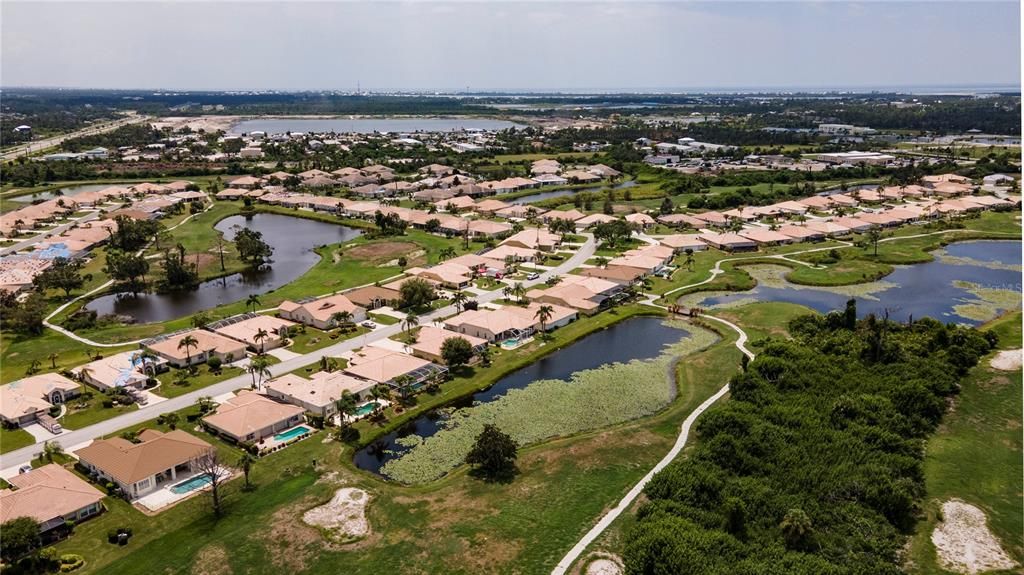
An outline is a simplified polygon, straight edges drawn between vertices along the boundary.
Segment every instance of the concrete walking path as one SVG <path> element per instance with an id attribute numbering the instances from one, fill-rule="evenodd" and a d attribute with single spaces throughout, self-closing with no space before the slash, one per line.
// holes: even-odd
<path id="1" fill-rule="evenodd" d="M 621 499 L 617 505 L 606 513 L 598 522 L 562 559 L 552 571 L 552 575 L 565 575 L 591 544 L 624 512 L 629 508 L 654 476 L 670 464 L 682 451 L 686 446 L 692 426 L 701 415 L 728 392 L 728 382 L 715 393 L 694 410 L 684 421 L 681 427 L 679 436 L 670 451 Z M 750 359 L 754 359 L 755 354 L 746 348 L 747 334 L 738 326 L 723 319 L 703 314 L 701 317 L 719 322 L 736 331 L 739 336 L 735 343 L 736 347 Z"/>

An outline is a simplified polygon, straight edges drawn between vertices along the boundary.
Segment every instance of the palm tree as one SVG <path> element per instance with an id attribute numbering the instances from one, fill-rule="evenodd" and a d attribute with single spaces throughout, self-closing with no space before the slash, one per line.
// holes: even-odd
<path id="1" fill-rule="evenodd" d="M 260 344 L 260 355 L 263 355 L 265 352 L 265 340 L 269 337 L 269 333 L 264 329 L 260 328 L 253 337 L 253 341 Z"/>
<path id="2" fill-rule="evenodd" d="M 59 353 L 53 352 L 49 354 L 48 358 L 51 362 L 51 367 L 56 370 L 56 361 L 59 357 Z"/>
<path id="3" fill-rule="evenodd" d="M 56 441 L 48 441 L 44 443 L 42 455 L 49 463 L 53 463 L 55 457 L 62 455 L 64 452 L 62 447 Z"/>
<path id="4" fill-rule="evenodd" d="M 520 304 L 522 303 L 526 292 L 526 290 L 522 282 L 517 282 L 514 286 L 512 290 L 513 296 L 514 294 Z"/>
<path id="5" fill-rule="evenodd" d="M 208 396 L 202 396 L 197 399 L 196 404 L 197 407 L 201 413 L 206 413 L 213 409 L 214 403 L 212 397 Z"/>
<path id="6" fill-rule="evenodd" d="M 469 299 L 463 291 L 458 291 L 453 294 L 452 300 L 456 308 L 457 312 L 461 312 L 462 305 Z"/>
<path id="7" fill-rule="evenodd" d="M 595 266 L 602 268 L 606 268 L 609 262 L 608 258 L 602 256 L 598 256 L 595 260 Z"/>
<path id="8" fill-rule="evenodd" d="M 26 372 L 30 375 L 33 375 L 39 371 L 41 365 L 41 361 L 37 359 L 32 359 L 29 366 Z"/>
<path id="9" fill-rule="evenodd" d="M 454 258 L 457 253 L 453 247 L 449 246 L 440 251 L 439 256 L 439 261 L 443 261 L 447 259 Z"/>
<path id="10" fill-rule="evenodd" d="M 187 367 L 191 367 L 191 356 L 190 349 L 198 346 L 198 341 L 193 335 L 187 335 L 178 341 L 177 349 L 179 350 L 184 347 L 187 355 L 187 361 L 186 363 Z"/>
<path id="11" fill-rule="evenodd" d="M 350 311 L 339 311 L 332 314 L 331 319 L 335 326 L 341 327 L 342 326 L 346 326 L 352 321 L 353 315 Z"/>
<path id="12" fill-rule="evenodd" d="M 164 422 L 171 430 L 175 430 L 179 421 L 180 417 L 177 413 L 171 412 L 164 415 Z"/>
<path id="13" fill-rule="evenodd" d="M 243 470 L 245 484 L 244 487 L 247 490 L 251 489 L 250 474 L 252 468 L 255 464 L 257 460 L 249 451 L 243 451 L 237 462 L 237 466 Z"/>
<path id="14" fill-rule="evenodd" d="M 357 401 L 356 397 L 351 394 L 348 390 L 343 390 L 341 396 L 341 398 L 335 401 L 335 406 L 338 413 L 341 424 L 347 426 L 349 422 L 345 418 L 353 413 L 354 413 Z"/>
<path id="15" fill-rule="evenodd" d="M 872 244 L 874 249 L 874 256 L 878 256 L 878 244 L 882 236 L 881 232 L 876 228 L 872 228 L 867 232 L 867 236 L 868 242 Z"/>
<path id="16" fill-rule="evenodd" d="M 505 299 L 510 301 L 513 293 L 513 288 L 510 286 L 506 285 L 502 290 L 503 296 L 504 294 Z"/>
<path id="17" fill-rule="evenodd" d="M 406 316 L 401 322 L 403 331 L 408 335 L 411 330 L 419 325 L 419 319 L 417 315 L 413 312 L 409 312 Z"/>
<path id="18" fill-rule="evenodd" d="M 177 385 L 184 386 L 188 385 L 189 373 L 187 370 L 181 369 L 183 370 L 178 370 L 175 374 L 174 383 Z"/>
<path id="19" fill-rule="evenodd" d="M 542 334 L 546 332 L 546 325 L 553 315 L 554 311 L 552 305 L 541 305 L 535 314 L 535 318 L 539 320 Z"/>
<path id="20" fill-rule="evenodd" d="M 78 373 L 78 377 L 81 382 L 85 382 L 88 381 L 92 374 L 92 370 L 88 366 L 84 366 L 79 368 Z"/>
<path id="21" fill-rule="evenodd" d="M 813 529 L 811 521 L 808 515 L 802 509 L 796 508 L 788 510 L 779 526 L 783 534 L 787 544 L 790 548 L 799 547 L 811 533 Z"/>
<path id="22" fill-rule="evenodd" d="M 253 312 L 255 312 L 260 303 L 260 297 L 256 294 L 252 294 L 247 297 L 246 303 L 246 309 L 252 307 Z"/>
<path id="23" fill-rule="evenodd" d="M 694 257 L 693 258 L 694 250 L 691 248 L 685 248 L 684 252 L 686 256 L 685 264 L 687 267 L 688 271 L 693 271 Z"/>
<path id="24" fill-rule="evenodd" d="M 270 378 L 272 374 L 269 369 L 269 362 L 264 356 L 257 356 L 251 360 L 247 369 L 251 376 L 253 381 L 252 388 L 257 389 L 262 382 L 264 377 Z M 259 377 L 259 382 L 257 382 L 257 377 Z"/>

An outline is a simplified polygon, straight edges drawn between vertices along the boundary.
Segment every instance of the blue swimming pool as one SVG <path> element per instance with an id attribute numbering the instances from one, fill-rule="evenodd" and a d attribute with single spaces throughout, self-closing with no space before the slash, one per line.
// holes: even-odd
<path id="1" fill-rule="evenodd" d="M 184 494 L 202 488 L 211 483 L 211 476 L 207 474 L 201 474 L 175 485 L 170 488 L 170 492 L 177 494 Z"/>
<path id="2" fill-rule="evenodd" d="M 274 439 L 279 442 L 285 442 L 304 434 L 310 433 L 310 429 L 304 426 L 299 426 L 278 434 L 274 436 Z"/>

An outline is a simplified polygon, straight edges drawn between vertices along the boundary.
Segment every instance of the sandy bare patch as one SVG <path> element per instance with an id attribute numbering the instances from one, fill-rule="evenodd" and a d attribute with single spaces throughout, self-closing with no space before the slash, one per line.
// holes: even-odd
<path id="1" fill-rule="evenodd" d="M 310 499 L 303 500 L 277 510 L 271 517 L 267 525 L 253 533 L 250 538 L 262 544 L 272 564 L 284 573 L 296 573 L 304 571 L 308 566 L 308 562 L 325 547 L 329 548 L 320 532 L 302 522 L 299 517 L 303 508 L 313 503 Z"/>
<path id="2" fill-rule="evenodd" d="M 1003 371 L 1013 371 L 1020 370 L 1022 366 L 1022 354 L 1024 350 L 1020 349 L 1005 350 L 998 353 L 990 362 L 991 367 Z"/>
<path id="3" fill-rule="evenodd" d="M 358 488 L 342 488 L 337 490 L 334 496 L 328 503 L 309 510 L 303 516 L 303 521 L 308 524 L 330 530 L 344 540 L 350 540 L 362 537 L 369 533 L 370 528 L 366 516 L 366 507 L 370 499 L 368 493 Z"/>
<path id="4" fill-rule="evenodd" d="M 595 560 L 588 564 L 585 571 L 585 575 L 621 575 L 624 571 L 620 561 L 617 557 L 608 555 Z"/>
<path id="5" fill-rule="evenodd" d="M 352 247 L 344 251 L 343 256 L 347 256 L 356 259 L 378 263 L 386 262 L 403 255 L 408 257 L 412 253 L 420 248 L 417 244 L 410 242 L 378 242 Z"/>
<path id="6" fill-rule="evenodd" d="M 1001 569 L 1010 569 L 1016 566 L 1003 549 L 1000 543 L 988 528 L 985 513 L 977 507 L 956 499 L 951 499 L 942 505 L 943 521 L 937 525 L 933 531 L 931 538 L 936 550 L 940 565 L 945 569 L 959 573 L 972 574 Z"/>
<path id="7" fill-rule="evenodd" d="M 228 561 L 228 555 L 225 549 L 219 545 L 212 544 L 204 547 L 199 551 L 194 559 L 190 572 L 196 575 L 232 575 L 232 570 Z"/>

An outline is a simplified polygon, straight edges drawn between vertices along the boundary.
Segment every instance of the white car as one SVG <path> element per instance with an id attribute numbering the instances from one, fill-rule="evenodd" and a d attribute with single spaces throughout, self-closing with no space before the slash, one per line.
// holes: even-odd
<path id="1" fill-rule="evenodd" d="M 535 280 L 539 278 L 540 274 L 536 272 L 530 272 L 526 277 L 527 280 Z"/>
<path id="2" fill-rule="evenodd" d="M 374 329 L 378 326 L 377 325 L 376 323 L 370 320 L 363 321 L 360 325 L 369 329 Z"/>

